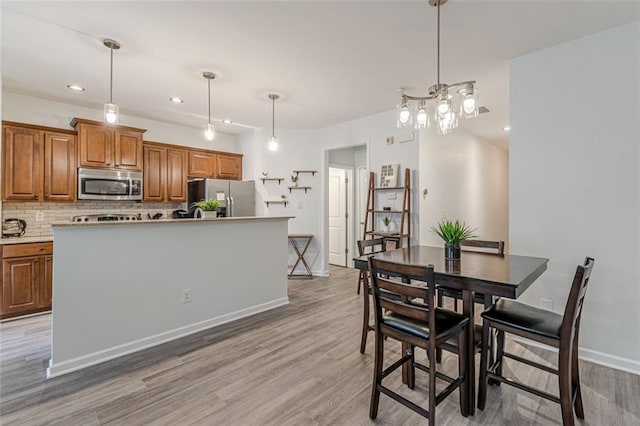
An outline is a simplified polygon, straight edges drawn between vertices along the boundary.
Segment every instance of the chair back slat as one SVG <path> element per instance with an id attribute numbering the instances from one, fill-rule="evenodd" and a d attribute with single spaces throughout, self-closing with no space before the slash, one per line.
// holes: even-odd
<path id="1" fill-rule="evenodd" d="M 427 289 L 424 287 L 406 284 L 388 279 L 387 278 L 379 277 L 378 282 L 378 287 L 393 293 L 404 295 L 415 298 L 424 298 L 428 297 L 427 293 Z"/>
<path id="2" fill-rule="evenodd" d="M 464 240 L 460 242 L 461 250 L 466 251 L 479 251 L 485 253 L 494 254 L 504 256 L 505 241 L 475 240 Z"/>
<path id="3" fill-rule="evenodd" d="M 579 326 L 586 291 L 591 273 L 593 268 L 594 262 L 594 258 L 586 257 L 583 265 L 577 267 L 565 309 L 561 330 L 561 335 L 562 339 L 570 339 L 575 331 Z"/>
<path id="4" fill-rule="evenodd" d="M 424 322 L 429 322 L 429 312 L 426 308 L 422 308 L 414 305 L 408 304 L 403 301 L 381 298 L 380 301 L 381 307 L 384 309 L 412 319 Z"/>
<path id="5" fill-rule="evenodd" d="M 435 278 L 433 265 L 424 266 L 406 265 L 380 260 L 372 256 L 369 260 L 369 268 L 371 275 L 374 300 L 375 323 L 378 330 L 383 321 L 383 309 L 389 310 L 397 314 L 429 324 L 435 324 Z M 429 343 L 435 346 L 435 333 L 429 333 Z M 424 304 L 417 304 L 410 301 L 415 298 L 423 299 Z M 395 281 L 399 279 L 403 282 Z"/>

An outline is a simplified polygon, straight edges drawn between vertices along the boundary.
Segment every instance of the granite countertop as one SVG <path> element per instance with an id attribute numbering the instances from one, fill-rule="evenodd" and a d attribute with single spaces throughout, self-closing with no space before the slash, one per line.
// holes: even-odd
<path id="1" fill-rule="evenodd" d="M 51 227 L 75 227 L 125 225 L 129 226 L 134 225 L 160 224 L 173 223 L 189 223 L 193 224 L 209 222 L 230 222 L 245 221 L 268 220 L 274 220 L 291 219 L 296 216 L 251 216 L 249 217 L 223 217 L 217 218 L 195 219 L 191 218 L 185 219 L 170 219 L 150 220 L 128 221 L 115 221 L 93 222 L 53 222 Z"/>
<path id="2" fill-rule="evenodd" d="M 0 238 L 0 245 L 6 245 L 17 244 L 28 243 L 51 242 L 53 241 L 53 236 L 37 236 L 35 237 L 20 237 L 4 238 Z"/>

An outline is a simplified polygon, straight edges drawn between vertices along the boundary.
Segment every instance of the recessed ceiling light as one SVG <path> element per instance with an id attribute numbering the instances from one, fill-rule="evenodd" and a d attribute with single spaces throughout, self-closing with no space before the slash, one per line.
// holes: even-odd
<path id="1" fill-rule="evenodd" d="M 172 96 L 174 97 L 170 97 L 169 99 L 172 103 L 176 103 L 180 104 L 184 102 L 183 99 L 180 98 L 176 96 Z"/>
<path id="2" fill-rule="evenodd" d="M 504 131 L 508 131 L 510 130 L 510 126 L 506 126 L 501 129 Z"/>
<path id="3" fill-rule="evenodd" d="M 228 119 L 224 119 L 222 122 L 225 124 L 232 124 L 232 120 Z"/>
<path id="4" fill-rule="evenodd" d="M 69 84 L 68 86 L 67 84 L 67 88 L 74 91 L 85 91 L 85 88 L 81 87 L 81 86 L 74 84 Z"/>

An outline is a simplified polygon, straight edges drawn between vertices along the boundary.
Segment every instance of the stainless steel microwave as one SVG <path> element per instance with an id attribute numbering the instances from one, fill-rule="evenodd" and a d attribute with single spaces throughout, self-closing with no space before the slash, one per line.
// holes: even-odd
<path id="1" fill-rule="evenodd" d="M 137 172 L 118 170 L 78 168 L 78 199 L 83 200 L 142 200 L 142 189 L 143 173 Z"/>

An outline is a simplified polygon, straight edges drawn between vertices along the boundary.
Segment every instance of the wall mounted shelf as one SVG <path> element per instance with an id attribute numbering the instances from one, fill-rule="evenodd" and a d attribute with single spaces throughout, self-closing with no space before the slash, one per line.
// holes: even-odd
<path id="1" fill-rule="evenodd" d="M 318 170 L 293 170 L 294 174 L 295 172 L 297 177 L 300 173 L 312 174 L 313 177 L 317 171 Z"/>
<path id="2" fill-rule="evenodd" d="M 279 186 L 284 179 L 285 178 L 260 178 L 261 182 L 262 181 L 264 185 L 266 181 L 278 181 Z"/>
<path id="3" fill-rule="evenodd" d="M 275 200 L 271 201 L 265 201 L 267 207 L 269 207 L 270 204 L 284 204 L 285 208 L 286 207 L 288 203 L 288 199 L 287 201 L 279 200 Z"/>
<path id="4" fill-rule="evenodd" d="M 288 188 L 291 194 L 292 190 L 301 190 L 303 189 L 307 194 L 307 190 L 312 188 L 309 186 L 289 186 Z"/>

